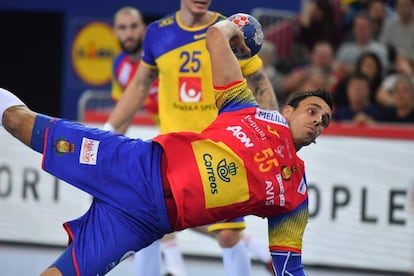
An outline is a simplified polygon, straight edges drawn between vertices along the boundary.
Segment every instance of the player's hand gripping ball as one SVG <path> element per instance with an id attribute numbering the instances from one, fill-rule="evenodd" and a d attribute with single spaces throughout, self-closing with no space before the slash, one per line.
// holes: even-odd
<path id="1" fill-rule="evenodd" d="M 242 13 L 238 13 L 231 16 L 227 19 L 236 24 L 243 34 L 245 39 L 245 43 L 251 51 L 250 55 L 241 55 L 237 49 L 232 49 L 238 59 L 246 59 L 251 57 L 257 54 L 260 50 L 262 46 L 264 38 L 262 27 L 258 20 L 252 16 L 248 14 Z"/>

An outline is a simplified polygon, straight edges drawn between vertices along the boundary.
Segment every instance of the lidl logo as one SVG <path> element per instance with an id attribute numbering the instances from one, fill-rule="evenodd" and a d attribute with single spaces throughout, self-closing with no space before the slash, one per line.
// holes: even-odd
<path id="1" fill-rule="evenodd" d="M 81 80 L 90 85 L 99 86 L 109 83 L 111 79 L 112 60 L 120 51 L 120 47 L 118 42 L 113 33 L 111 26 L 104 22 L 93 22 L 84 26 L 77 34 L 72 45 L 72 63 L 75 71 Z"/>

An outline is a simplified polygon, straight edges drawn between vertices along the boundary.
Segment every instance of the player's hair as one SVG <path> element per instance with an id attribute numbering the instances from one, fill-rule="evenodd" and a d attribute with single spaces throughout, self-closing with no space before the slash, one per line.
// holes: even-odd
<path id="1" fill-rule="evenodd" d="M 288 99 L 287 104 L 288 105 L 294 107 L 292 108 L 297 108 L 300 102 L 308 97 L 313 96 L 315 96 L 320 98 L 324 100 L 331 109 L 332 111 L 334 104 L 334 99 L 331 93 L 328 91 L 324 89 L 317 89 L 319 90 L 311 91 L 300 91 L 292 94 L 290 98 Z"/>
<path id="2" fill-rule="evenodd" d="M 139 18 L 143 19 L 143 17 L 141 11 L 134 7 L 130 6 L 124 6 L 116 11 L 113 17 L 113 23 L 115 23 L 116 19 L 119 14 L 126 13 L 137 14 Z"/>

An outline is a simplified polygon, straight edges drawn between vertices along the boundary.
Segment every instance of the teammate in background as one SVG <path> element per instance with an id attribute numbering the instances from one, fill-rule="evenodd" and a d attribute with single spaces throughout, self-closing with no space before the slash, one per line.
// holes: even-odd
<path id="1" fill-rule="evenodd" d="M 269 243 L 276 275 L 304 276 L 301 254 L 303 236 L 308 218 L 308 199 L 304 163 L 296 152 L 314 141 L 330 123 L 333 103 L 331 94 L 324 90 L 301 92 L 292 96 L 281 113 L 260 109 L 243 76 L 232 48 L 240 49 L 241 53 L 248 53 L 242 33 L 232 21 L 224 20 L 209 28 L 206 35 L 206 42 L 212 65 L 212 78 L 219 115 L 215 121 L 202 132 L 179 132 L 160 135 L 151 140 L 133 139 L 120 135 L 33 112 L 17 97 L 5 89 L 0 89 L 0 121 L 8 132 L 22 142 L 43 155 L 42 168 L 53 175 L 92 195 L 94 199 L 90 208 L 82 217 L 64 224 L 70 238 L 69 246 L 54 263 L 43 272 L 41 276 L 62 275 L 104 275 L 130 254 L 146 246 L 170 232 L 208 224 L 224 219 L 253 215 L 268 218 L 268 229 Z M 227 177 L 229 182 L 220 180 L 217 174 L 216 182 L 219 196 L 212 196 L 215 192 L 209 184 L 210 174 L 210 165 L 215 167 L 221 164 L 230 168 L 232 172 L 221 177 Z M 233 132 L 242 132 L 253 141 L 253 146 L 247 148 Z M 269 197 L 269 191 L 273 191 L 273 197 Z M 189 170 L 197 172 L 189 174 Z"/>
<path id="2" fill-rule="evenodd" d="M 217 110 L 214 100 L 210 60 L 205 44 L 205 35 L 208 27 L 217 22 L 226 19 L 222 14 L 208 10 L 212 0 L 197 1 L 193 0 L 180 0 L 180 10 L 164 17 L 148 26 L 143 46 L 142 66 L 139 67 L 135 76 L 116 105 L 104 127 L 105 130 L 116 130 L 131 119 L 135 112 L 141 107 L 146 99 L 152 83 L 158 76 L 159 80 L 158 94 L 160 129 L 161 133 L 180 131 L 201 131 L 217 117 Z M 241 233 L 245 226 L 244 218 L 239 218 L 228 222 L 209 226 L 209 230 L 214 232 L 222 251 L 224 267 L 227 276 L 235 275 L 239 276 L 250 275 L 251 271 L 250 257 L 241 238 Z M 262 61 L 257 55 L 250 59 L 240 63 L 243 73 L 252 89 L 257 101 L 262 108 L 269 109 L 277 109 L 277 104 L 274 91 L 262 65 Z M 177 267 L 177 271 L 168 271 L 174 275 L 183 275 L 183 269 Z M 169 236 L 169 240 L 172 245 L 176 245 L 174 236 Z M 148 256 L 149 260 L 155 256 Z M 181 262 L 173 262 L 177 265 Z"/>
<path id="3" fill-rule="evenodd" d="M 113 100 L 117 101 L 121 98 L 124 91 L 136 73 L 140 63 L 142 52 L 142 43 L 145 35 L 146 27 L 143 17 L 140 11 L 133 7 L 126 6 L 119 9 L 115 14 L 113 20 L 113 27 L 115 35 L 118 40 L 121 47 L 122 51 L 113 61 L 111 95 Z M 134 265 L 136 276 L 155 275 L 153 276 L 161 275 L 161 259 L 160 242 L 156 241 L 151 245 L 134 255 Z M 158 86 L 158 82 L 156 79 L 151 87 L 149 94 L 144 104 L 144 109 L 151 115 L 155 122 L 157 122 L 158 104 L 157 98 Z M 176 246 L 168 246 L 164 255 L 166 260 L 165 264 L 167 270 L 173 270 L 177 265 L 177 261 L 183 263 L 180 252 L 173 254 L 169 253 L 179 250 Z M 130 124 L 130 120 L 117 129 L 117 133 L 125 134 Z M 178 254 L 178 259 L 169 260 L 170 256 L 174 256 Z M 153 258 L 146 258 L 147 254 Z M 169 264 L 173 264 L 173 267 L 168 267 Z"/>
<path id="4" fill-rule="evenodd" d="M 142 43 L 145 35 L 146 27 L 143 17 L 140 11 L 133 7 L 126 6 L 121 8 L 115 13 L 113 21 L 113 27 L 115 35 L 119 42 L 122 52 L 114 59 L 112 67 L 112 79 L 111 96 L 114 101 L 118 101 L 135 74 L 139 66 L 142 53 Z M 156 79 L 151 87 L 149 94 L 143 106 L 146 111 L 156 120 L 158 109 L 157 95 L 158 87 L 158 82 Z M 130 123 L 131 122 L 127 122 L 117 129 L 117 133 L 125 134 Z"/>

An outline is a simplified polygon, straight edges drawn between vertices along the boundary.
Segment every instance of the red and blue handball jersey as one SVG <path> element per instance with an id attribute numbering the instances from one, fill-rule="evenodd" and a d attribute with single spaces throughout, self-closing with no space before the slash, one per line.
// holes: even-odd
<path id="1" fill-rule="evenodd" d="M 125 52 L 121 52 L 114 60 L 112 68 L 112 82 L 111 95 L 114 101 L 118 101 L 121 97 L 124 91 L 128 85 L 134 77 L 138 68 L 140 64 L 140 60 L 132 62 L 129 57 Z M 152 85 L 148 96 L 144 104 L 144 109 L 148 111 L 151 115 L 158 115 L 158 79 L 156 79 Z"/>
<path id="2" fill-rule="evenodd" d="M 216 101 L 220 111 L 218 118 L 200 134 L 192 133 L 163 135 L 154 139 L 162 145 L 168 161 L 167 175 L 177 207 L 178 217 L 173 229 L 177 230 L 220 221 L 224 218 L 230 219 L 247 215 L 255 215 L 269 218 L 269 242 L 272 250 L 288 250 L 301 253 L 302 237 L 307 221 L 307 189 L 304 173 L 304 163 L 297 155 L 287 122 L 281 114 L 275 111 L 267 111 L 258 108 L 251 92 L 247 87 L 247 82 L 243 81 L 227 90 L 216 91 Z"/>

